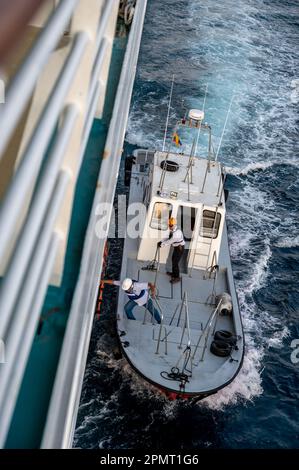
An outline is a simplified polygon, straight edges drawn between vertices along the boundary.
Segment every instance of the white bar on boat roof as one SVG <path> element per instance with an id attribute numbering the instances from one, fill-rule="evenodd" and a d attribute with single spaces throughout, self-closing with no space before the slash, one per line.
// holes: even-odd
<path id="1" fill-rule="evenodd" d="M 59 4 L 49 19 L 45 27 L 16 75 L 12 81 L 7 91 L 6 100 L 5 105 L 0 112 L 0 126 L 1 130 L 0 151 L 0 159 L 13 132 L 20 118 L 31 95 L 39 75 L 42 69 L 47 62 L 50 54 L 58 43 L 65 28 L 69 21 L 78 1 L 79 0 L 61 0 Z"/>
<path id="2" fill-rule="evenodd" d="M 97 206 L 102 203 L 113 203 L 116 185 L 111 179 L 111 174 L 117 180 L 133 87 L 147 3 L 147 0 L 138 0 L 136 8 L 124 61 L 105 149 L 106 157 L 102 162 L 97 189 L 94 201 L 85 242 L 79 277 L 72 305 L 54 386 L 41 448 L 66 448 L 71 447 L 74 433 L 89 345 L 99 284 L 101 273 L 99 269 L 102 263 L 106 239 L 99 240 L 95 235 L 96 213 Z"/>

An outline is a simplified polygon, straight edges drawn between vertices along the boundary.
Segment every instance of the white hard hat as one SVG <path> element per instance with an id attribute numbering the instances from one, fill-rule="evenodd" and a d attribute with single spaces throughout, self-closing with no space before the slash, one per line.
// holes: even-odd
<path id="1" fill-rule="evenodd" d="M 125 291 L 129 290 L 133 283 L 132 279 L 128 278 L 127 278 L 123 281 L 122 285 L 122 289 Z"/>

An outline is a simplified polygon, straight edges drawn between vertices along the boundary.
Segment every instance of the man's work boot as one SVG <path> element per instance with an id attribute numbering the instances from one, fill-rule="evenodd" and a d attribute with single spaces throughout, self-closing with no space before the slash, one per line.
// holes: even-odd
<path id="1" fill-rule="evenodd" d="M 180 276 L 179 278 L 171 278 L 170 283 L 175 284 L 173 283 L 177 283 L 181 281 L 181 280 Z"/>

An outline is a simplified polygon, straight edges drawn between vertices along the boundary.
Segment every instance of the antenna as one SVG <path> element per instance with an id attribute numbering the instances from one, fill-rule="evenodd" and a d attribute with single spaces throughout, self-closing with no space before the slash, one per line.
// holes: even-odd
<path id="1" fill-rule="evenodd" d="M 216 155 L 215 161 L 217 161 L 220 150 L 222 143 L 222 142 L 226 128 L 228 120 L 228 119 L 230 112 L 233 100 L 235 95 L 233 94 L 232 98 L 231 99 L 227 114 L 225 122 L 222 133 L 218 148 Z"/>
<path id="2" fill-rule="evenodd" d="M 162 151 L 166 150 L 165 149 L 165 147 L 167 135 L 169 121 L 170 111 L 171 106 L 172 98 L 174 83 L 174 75 L 173 73 L 172 79 L 172 83 L 171 87 L 170 98 L 168 107 L 168 111 L 166 123 L 165 132 L 164 136 L 163 147 Z"/>
<path id="3" fill-rule="evenodd" d="M 201 130 L 202 121 L 201 120 L 198 132 L 196 144 L 195 149 L 194 156 L 196 155 L 199 139 L 199 137 Z M 204 112 L 205 110 L 206 100 L 208 88 L 208 84 L 207 83 L 206 87 L 204 99 L 202 111 Z"/>

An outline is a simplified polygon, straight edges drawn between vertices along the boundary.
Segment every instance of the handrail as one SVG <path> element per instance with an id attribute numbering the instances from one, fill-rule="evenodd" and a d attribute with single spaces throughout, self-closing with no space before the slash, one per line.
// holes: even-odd
<path id="1" fill-rule="evenodd" d="M 218 251 L 214 250 L 212 258 L 210 268 L 209 266 L 206 270 L 206 274 L 208 272 L 209 279 L 211 279 L 212 274 L 214 266 L 218 264 L 217 261 L 217 252 Z"/>
<path id="2" fill-rule="evenodd" d="M 165 158 L 163 166 L 161 175 L 158 189 L 160 193 L 163 191 L 164 184 L 167 168 L 167 162 L 169 157 L 170 151 L 170 145 L 166 154 L 166 158 Z"/>
<path id="3" fill-rule="evenodd" d="M 187 330 L 187 348 L 191 349 L 191 341 L 190 326 L 189 317 L 188 302 L 187 293 L 185 290 L 181 304 L 178 304 L 172 316 L 169 325 L 170 327 L 174 321 L 176 315 L 178 311 L 178 307 L 180 306 L 180 308 L 177 321 L 176 326 L 179 327 L 180 321 L 182 314 L 184 306 L 185 308 L 185 315 L 180 342 L 178 349 L 182 349 L 183 340 L 185 335 L 185 331 Z M 173 329 L 167 333 L 167 337 L 173 330 Z M 177 363 L 179 363 L 180 359 L 182 355 L 180 355 Z"/>
<path id="4" fill-rule="evenodd" d="M 213 279 L 212 291 L 211 292 L 207 298 L 205 303 L 207 304 L 209 303 L 209 299 L 211 299 L 210 304 L 213 305 L 216 298 L 216 284 L 218 273 L 219 267 L 217 261 L 217 253 L 215 249 L 214 251 L 210 267 L 206 269 L 206 273 L 205 274 L 204 279 L 207 279 L 206 276 L 207 272 L 208 274 L 208 279 L 211 279 L 212 273 L 215 273 Z"/>
<path id="5" fill-rule="evenodd" d="M 185 291 L 183 296 L 181 308 L 179 318 L 181 315 L 181 313 L 184 306 L 185 308 L 185 315 L 184 326 L 183 326 L 181 338 L 179 348 L 180 350 L 182 347 L 182 343 L 184 338 L 185 332 L 186 328 L 187 329 L 188 343 L 192 344 L 191 343 L 190 330 L 189 318 L 188 303 L 187 295 L 187 291 Z"/>
<path id="6" fill-rule="evenodd" d="M 87 357 L 91 332 L 101 273 L 99 269 L 103 255 L 106 238 L 100 239 L 96 237 L 95 228 L 97 221 L 97 208 L 99 204 L 108 202 L 111 207 L 114 197 L 116 180 L 118 176 L 120 161 L 133 86 L 146 8 L 148 0 L 144 0 L 137 3 L 126 52 L 123 67 L 116 97 L 114 109 L 106 143 L 105 150 L 93 205 L 92 214 L 87 231 L 79 277 L 72 304 L 57 372 L 42 443 L 42 448 L 65 448 L 71 446 L 76 420 Z M 114 179 L 110 180 L 112 174 Z"/>
<path id="7" fill-rule="evenodd" d="M 160 317 L 161 318 L 159 330 L 157 346 L 156 350 L 156 354 L 160 353 L 159 352 L 160 345 L 161 339 L 162 329 L 164 328 L 165 333 L 165 337 L 161 340 L 164 341 L 165 339 L 165 353 L 167 356 L 167 336 L 168 336 L 166 327 L 164 324 L 164 316 L 162 308 L 158 300 L 157 296 L 152 297 L 155 301 L 159 309 Z M 158 267 L 157 270 L 158 272 Z"/>
<path id="8" fill-rule="evenodd" d="M 107 51 L 105 35 L 108 26 L 109 14 L 100 23 L 100 27 L 94 20 L 94 43 L 88 33 L 78 28 L 71 39 L 69 51 L 48 99 L 21 155 L 19 165 L 3 199 L 0 211 L 0 258 L 2 258 L 10 242 L 27 196 L 29 205 L 14 248 L 7 265 L 0 289 L 0 339 L 5 342 L 7 363 L 0 371 L 0 447 L 4 445 L 15 406 L 39 318 L 40 312 L 53 269 L 54 262 L 67 234 L 59 231 L 55 226 L 71 184 L 75 184 L 93 120 L 101 89 L 99 78 Z M 27 57 L 12 81 L 7 93 L 7 101 L 0 109 L 1 138 L 0 143 L 0 157 L 10 136 L 14 129 L 41 72 L 66 25 L 77 13 L 75 8 L 79 0 L 61 0 Z M 89 48 L 91 69 L 89 93 L 83 95 L 86 100 L 82 107 L 90 101 L 83 116 L 80 100 L 76 101 L 68 96 L 77 83 L 75 79 L 79 65 L 87 56 L 86 49 Z M 62 164 L 78 122 L 80 114 L 81 150 L 74 152 L 74 172 L 68 164 Z M 109 13 L 111 2 L 116 10 L 111 23 L 116 22 L 118 0 L 109 0 Z M 93 51 L 93 47 L 96 43 L 96 36 L 100 46 Z M 101 31 L 102 37 L 96 35 L 97 31 Z"/>
<path id="9" fill-rule="evenodd" d="M 206 182 L 208 172 L 210 172 L 210 160 L 207 161 L 206 169 L 205 173 L 202 187 L 201 191 L 202 195 L 204 193 L 204 189 Z"/>
<path id="10" fill-rule="evenodd" d="M 182 359 L 182 358 L 186 357 L 185 358 L 181 372 L 183 374 L 185 373 L 188 362 L 190 361 L 191 370 L 187 372 L 189 372 L 189 376 L 193 375 L 192 374 L 192 369 L 191 346 L 191 339 L 190 328 L 189 317 L 188 302 L 187 291 L 185 291 L 183 297 L 177 325 L 179 325 L 179 321 L 184 306 L 185 308 L 185 314 L 184 325 L 182 329 L 182 333 L 180 343 L 177 349 L 182 349 L 183 340 L 185 335 L 185 331 L 187 330 L 187 343 L 185 348 L 179 356 L 175 368 L 179 369 L 179 365 Z M 177 312 L 177 309 L 174 311 Z"/>
<path id="11" fill-rule="evenodd" d="M 35 196 L 33 200 L 18 243 L 15 249 L 0 288 L 0 337 L 3 338 L 5 334 L 6 328 L 10 320 L 11 313 L 28 266 L 44 217 L 48 205 L 50 201 L 61 162 L 70 137 L 77 114 L 77 110 L 76 106 L 71 106 L 67 108 L 64 121 L 55 143 L 53 150 L 48 160 L 35 192 Z"/>
<path id="12" fill-rule="evenodd" d="M 61 0 L 59 4 L 47 22 L 38 39 L 24 61 L 19 70 L 11 82 L 6 93 L 6 102 L 4 107 L 0 109 L 0 126 L 1 130 L 0 149 L 0 159 L 13 132 L 19 120 L 34 89 L 37 79 L 48 60 L 50 54 L 54 49 L 60 39 L 65 27 L 68 23 L 75 8 L 79 0 Z"/>
<path id="13" fill-rule="evenodd" d="M 6 436 L 16 400 L 16 390 L 14 386 L 14 382 L 16 374 L 22 377 L 24 372 L 25 365 L 22 358 L 18 356 L 24 334 L 28 334 L 27 327 L 27 323 L 30 318 L 30 309 L 36 293 L 39 289 L 39 280 L 42 274 L 46 261 L 53 228 L 55 221 L 69 181 L 69 174 L 62 171 L 57 182 L 45 220 L 42 231 L 39 238 L 30 267 L 26 274 L 22 289 L 19 295 L 15 310 L 17 313 L 11 320 L 7 333 L 3 337 L 6 346 L 7 366 L 1 369 L 0 392 L 0 419 L 1 423 L 0 440 L 0 446 L 4 445 Z M 33 335 L 30 338 L 32 344 Z M 7 405 L 9 400 L 10 406 Z"/>
<path id="14" fill-rule="evenodd" d="M 207 257 L 206 270 L 208 266 L 209 265 L 209 261 L 212 249 L 213 242 L 216 228 L 217 221 L 218 209 L 218 205 L 216 208 L 214 220 L 210 242 L 209 249 Z M 204 220 L 204 217 L 203 218 Z"/>
<path id="15" fill-rule="evenodd" d="M 162 321 L 159 329 L 157 345 L 155 354 L 159 354 L 160 344 L 163 340 L 165 343 L 165 355 L 167 355 L 168 351 L 167 347 L 168 345 L 167 335 L 168 337 L 166 326 L 164 325 L 162 325 Z M 162 329 L 164 329 L 165 337 L 161 340 Z"/>
<path id="16" fill-rule="evenodd" d="M 224 190 L 224 188 L 226 180 L 226 174 L 224 174 L 223 182 L 222 187 L 219 198 L 218 202 L 218 206 L 222 205 L 221 204 L 221 201 Z"/>
<path id="17" fill-rule="evenodd" d="M 143 324 L 146 324 L 147 314 L 149 312 L 148 307 L 148 302 L 150 298 L 155 300 L 157 304 L 160 311 L 161 319 L 161 323 L 163 322 L 163 318 L 164 318 L 161 306 L 160 305 L 157 298 L 157 295 L 153 296 L 149 293 L 145 309 Z M 157 248 L 155 258 L 153 261 L 153 263 L 154 265 L 157 261 L 157 265 L 155 269 L 156 273 L 155 272 L 154 286 L 156 286 L 157 278 L 158 273 L 160 265 L 160 248 L 158 245 Z M 152 321 L 154 324 L 154 321 L 152 317 Z"/>
<path id="18" fill-rule="evenodd" d="M 88 102 L 88 109 L 92 106 L 95 100 L 94 101 L 94 96 L 96 89 L 97 86 L 100 82 L 99 77 L 99 73 L 102 67 L 106 54 L 108 46 L 108 40 L 104 37 L 102 42 L 101 42 L 97 53 L 92 72 L 92 76 L 91 80 L 90 87 Z M 96 100 L 96 105 L 98 102 L 98 100 Z M 88 111 L 87 114 L 89 114 Z"/>
<path id="19" fill-rule="evenodd" d="M 219 182 L 217 191 L 216 196 L 217 197 L 219 197 L 219 194 L 221 185 L 223 178 L 222 171 L 220 168 Z"/>
<path id="20" fill-rule="evenodd" d="M 82 32 L 77 35 L 62 72 L 43 110 L 42 115 L 32 136 L 28 144 L 16 173 L 8 189 L 0 209 L 0 225 L 2 228 L 0 234 L 0 259 L 2 258 L 12 237 L 15 227 L 16 222 L 23 207 L 24 199 L 33 183 L 34 178 L 41 166 L 45 152 L 48 146 L 62 108 L 64 101 L 74 77 L 75 72 L 81 59 L 88 41 L 88 35 Z"/>
<path id="21" fill-rule="evenodd" d="M 204 335 L 205 335 L 205 342 L 202 354 L 200 361 L 203 361 L 205 352 L 207 345 L 208 338 L 211 327 L 211 326 L 216 315 L 217 315 L 222 302 L 222 298 L 218 304 L 216 308 L 211 314 L 205 327 L 200 335 L 193 354 L 192 358 L 194 361 L 195 356 L 201 340 Z"/>
<path id="22" fill-rule="evenodd" d="M 191 341 L 188 341 L 187 345 L 180 355 L 176 364 L 174 367 L 174 368 L 179 370 L 179 366 L 182 359 L 183 358 L 185 358 L 181 371 L 181 374 L 186 374 L 187 371 L 188 373 L 188 377 L 191 377 L 192 375 L 192 366 L 191 347 Z M 190 360 L 190 364 L 191 370 L 187 370 L 187 365 Z"/>
<path id="23" fill-rule="evenodd" d="M 187 171 L 184 179 L 183 182 L 187 182 L 186 181 L 188 177 L 188 182 L 192 182 L 190 183 L 193 184 L 193 174 L 192 170 L 193 164 L 195 157 L 195 141 L 194 139 L 192 146 L 191 151 L 188 162 Z M 190 178 L 190 174 L 191 176 L 191 181 Z M 188 196 L 189 198 L 189 195 Z"/>

